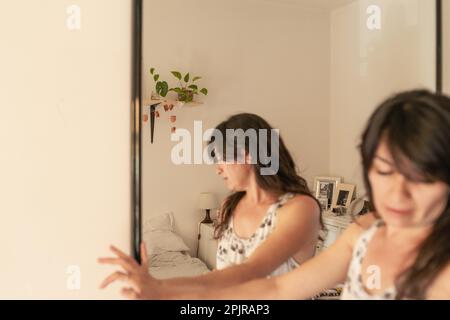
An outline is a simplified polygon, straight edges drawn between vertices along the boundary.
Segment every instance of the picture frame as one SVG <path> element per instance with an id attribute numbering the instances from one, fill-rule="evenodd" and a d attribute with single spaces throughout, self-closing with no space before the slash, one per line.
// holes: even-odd
<path id="1" fill-rule="evenodd" d="M 323 210 L 325 211 L 330 209 L 332 205 L 332 201 L 337 189 L 343 178 L 339 177 L 319 176 L 314 178 L 314 195 L 319 202 Z"/>
<path id="2" fill-rule="evenodd" d="M 349 208 L 355 194 L 355 185 L 351 184 L 338 183 L 337 191 L 334 194 L 331 208 L 333 209 L 339 207 L 344 207 L 347 209 Z"/>
<path id="3" fill-rule="evenodd" d="M 322 210 L 323 211 L 329 210 L 328 209 L 328 205 L 329 207 L 328 200 L 327 198 L 319 198 L 317 199 L 319 203 Z"/>

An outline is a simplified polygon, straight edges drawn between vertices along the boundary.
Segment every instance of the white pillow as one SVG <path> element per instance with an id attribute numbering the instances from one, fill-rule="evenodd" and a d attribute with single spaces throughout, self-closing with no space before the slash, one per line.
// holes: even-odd
<path id="1" fill-rule="evenodd" d="M 168 212 L 154 216 L 148 217 L 144 222 L 143 228 L 143 232 L 156 231 L 173 231 L 174 229 L 174 220 L 173 213 L 171 212 Z"/>
<path id="2" fill-rule="evenodd" d="M 151 231 L 143 234 L 143 239 L 147 247 L 148 256 L 159 254 L 166 252 L 183 252 L 191 250 L 185 243 L 180 236 L 170 231 Z"/>

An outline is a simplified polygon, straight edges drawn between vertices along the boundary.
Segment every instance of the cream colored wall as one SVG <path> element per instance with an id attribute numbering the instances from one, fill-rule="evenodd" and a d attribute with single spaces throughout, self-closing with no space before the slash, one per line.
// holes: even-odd
<path id="1" fill-rule="evenodd" d="M 444 73 L 443 77 L 444 79 L 443 88 L 443 92 L 450 96 L 450 0 L 443 0 L 443 36 L 444 44 L 443 42 L 444 47 L 443 52 Z"/>
<path id="2" fill-rule="evenodd" d="M 254 112 L 265 118 L 275 127 L 281 129 L 281 133 L 305 176 L 311 182 L 314 176 L 328 173 L 329 159 L 329 36 L 329 17 L 327 11 L 302 7 L 295 3 L 279 3 L 275 1 L 239 0 L 216 1 L 200 0 L 145 0 L 144 5 L 144 96 L 149 98 L 153 84 L 148 71 L 153 65 L 161 75 L 172 80 L 170 70 L 189 71 L 204 77 L 202 82 L 210 91 L 210 96 L 202 98 L 206 103 L 200 107 L 177 110 L 177 127 L 191 129 L 194 120 L 202 120 L 205 128 L 211 128 L 230 115 L 239 112 Z M 150 145 L 149 124 L 144 125 L 143 180 L 143 207 L 144 217 L 171 210 L 175 214 L 178 231 L 194 251 L 196 245 L 197 223 L 205 215 L 196 208 L 196 198 L 201 191 L 212 191 L 218 193 L 222 199 L 227 193 L 222 181 L 215 175 L 215 168 L 207 165 L 175 166 L 170 159 L 170 149 L 176 144 L 170 141 L 170 126 L 167 119 L 168 113 L 161 112 L 161 117 L 156 123 L 154 144 Z"/>
<path id="3" fill-rule="evenodd" d="M 111 268 L 97 265 L 96 260 L 100 255 L 109 255 L 108 246 L 112 242 L 128 252 L 130 245 L 130 159 L 131 39 L 131 1 L 115 0 L 79 0 L 75 3 L 81 7 L 81 31 L 69 31 L 66 26 L 66 9 L 74 1 L 59 0 L 2 1 L 0 5 L 0 38 L 2 42 L 0 65 L 0 143 L 2 150 L 0 170 L 0 250 L 1 254 L 0 299 L 59 299 L 118 298 L 118 290 L 98 291 L 98 284 L 111 272 Z M 80 290 L 69 290 L 66 283 L 71 280 L 68 267 L 74 265 L 80 267 Z"/>
<path id="4" fill-rule="evenodd" d="M 330 107 L 330 156 L 329 160 L 330 174 L 344 177 L 345 182 L 357 184 L 357 191 L 360 196 L 363 192 L 360 159 L 357 149 L 360 135 L 370 114 L 379 103 L 388 96 L 398 91 L 420 87 L 435 90 L 435 8 L 434 1 L 424 0 L 385 0 L 371 1 L 361 0 L 335 10 L 331 13 L 331 84 Z M 382 11 L 382 30 L 369 30 L 366 26 L 366 8 L 372 4 L 378 4 Z"/>

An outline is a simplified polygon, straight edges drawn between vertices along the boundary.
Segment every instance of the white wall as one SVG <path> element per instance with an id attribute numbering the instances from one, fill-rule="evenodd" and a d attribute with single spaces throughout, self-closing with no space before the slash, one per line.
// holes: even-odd
<path id="1" fill-rule="evenodd" d="M 329 160 L 330 174 L 344 177 L 345 182 L 357 184 L 357 193 L 363 195 L 363 188 L 359 153 L 356 148 L 359 143 L 359 138 L 368 118 L 376 106 L 388 96 L 399 91 L 421 87 L 435 90 L 435 8 L 434 1 L 424 0 L 383 0 L 373 1 L 361 0 L 335 10 L 331 13 L 331 84 L 330 107 L 330 156 Z M 373 4 L 380 6 L 382 14 L 382 30 L 370 30 L 366 27 L 367 7 Z"/>
<path id="2" fill-rule="evenodd" d="M 119 296 L 117 290 L 101 292 L 97 289 L 101 280 L 111 272 L 111 268 L 96 264 L 97 257 L 109 254 L 108 245 L 112 242 L 126 251 L 130 249 L 130 135 L 131 63 L 131 1 L 115 0 L 79 0 L 75 1 L 57 0 L 20 0 L 0 2 L 0 37 L 2 44 L 0 63 L 0 144 L 2 148 L 0 171 L 0 249 L 1 255 L 0 298 L 51 299 L 82 298 L 115 298 Z M 81 7 L 81 31 L 69 31 L 66 25 L 66 9 L 71 3 Z M 70 275 L 67 268 L 72 265 L 80 266 L 81 290 L 68 290 L 67 285 Z"/>
<path id="3" fill-rule="evenodd" d="M 189 71 L 204 77 L 202 83 L 211 91 L 208 97 L 199 97 L 206 103 L 200 107 L 177 110 L 177 127 L 192 129 L 194 120 L 202 120 L 205 128 L 211 128 L 230 115 L 239 112 L 253 112 L 265 118 L 276 128 L 281 128 L 281 133 L 306 178 L 311 182 L 314 176 L 328 173 L 329 145 L 329 17 L 327 11 L 311 8 L 303 8 L 297 3 L 271 1 L 241 0 L 214 1 L 204 0 L 145 0 L 144 5 L 144 97 L 149 98 L 154 84 L 149 74 L 150 67 L 156 67 L 159 73 L 173 82 L 170 71 L 176 69 L 184 72 Z M 154 145 L 150 144 L 148 121 L 144 126 L 143 183 L 143 217 L 171 210 L 175 215 L 179 232 L 194 251 L 196 244 L 197 223 L 205 215 L 196 208 L 196 198 L 201 191 L 215 191 L 223 198 L 227 192 L 222 182 L 215 174 L 215 168 L 211 166 L 174 166 L 170 160 L 170 150 L 176 143 L 170 141 L 170 125 L 167 119 L 168 114 L 162 112 L 156 124 Z"/>

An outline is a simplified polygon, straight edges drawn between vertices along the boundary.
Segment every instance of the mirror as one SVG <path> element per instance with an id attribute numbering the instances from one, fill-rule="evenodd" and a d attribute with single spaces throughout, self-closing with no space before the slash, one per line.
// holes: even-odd
<path id="1" fill-rule="evenodd" d="M 230 193 L 215 172 L 215 168 L 189 157 L 185 164 L 176 164 L 171 157 L 174 148 L 180 141 L 171 141 L 171 132 L 186 129 L 190 134 L 190 147 L 194 149 L 203 133 L 231 115 L 240 112 L 256 113 L 264 118 L 279 131 L 312 190 L 315 177 L 342 177 L 342 182 L 355 185 L 357 196 L 364 195 L 359 155 L 356 148 L 362 128 L 376 105 L 393 93 L 418 87 L 436 90 L 436 2 L 427 0 L 329 0 L 225 0 L 219 1 L 197 0 L 143 0 L 142 85 L 142 233 L 152 256 L 151 273 L 157 277 L 169 277 L 200 274 L 214 266 L 214 245 L 201 249 L 204 265 L 190 260 L 197 255 L 198 236 L 200 228 L 207 247 L 211 230 L 203 230 L 198 224 L 205 216 L 205 210 L 200 209 L 198 200 L 202 192 L 212 192 L 219 203 Z M 179 81 L 170 71 L 179 71 L 181 75 L 200 76 L 199 85 L 208 88 L 208 95 L 195 95 L 196 104 L 162 103 L 152 108 L 152 91 L 162 91 L 163 85 L 156 86 L 156 82 L 168 82 L 168 88 L 179 86 Z M 446 91 L 449 87 L 449 65 L 446 63 Z M 176 92 L 170 91 L 167 96 L 176 99 Z M 215 208 L 210 214 L 215 219 Z"/>

